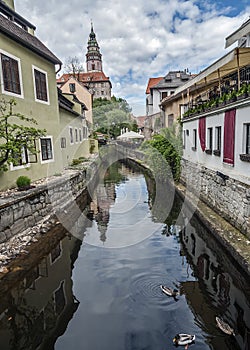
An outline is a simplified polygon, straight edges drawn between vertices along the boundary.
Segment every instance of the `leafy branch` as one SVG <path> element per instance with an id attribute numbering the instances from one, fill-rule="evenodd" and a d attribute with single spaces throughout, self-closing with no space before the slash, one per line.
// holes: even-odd
<path id="1" fill-rule="evenodd" d="M 12 163 L 14 164 L 18 161 L 19 163 L 22 162 L 22 150 L 25 149 L 32 154 L 38 153 L 35 146 L 35 140 L 45 135 L 47 130 L 43 129 L 38 129 L 34 126 L 31 126 L 31 124 L 36 125 L 39 123 L 33 118 L 27 117 L 20 113 L 14 113 L 14 107 L 16 106 L 16 102 L 13 98 L 8 101 L 2 99 L 0 102 L 0 171 L 8 171 L 8 165 Z"/>

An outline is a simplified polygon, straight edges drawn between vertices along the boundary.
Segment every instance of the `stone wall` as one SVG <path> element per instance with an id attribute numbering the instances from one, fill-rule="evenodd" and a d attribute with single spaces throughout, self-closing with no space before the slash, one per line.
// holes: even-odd
<path id="1" fill-rule="evenodd" d="M 4 243 L 13 237 L 38 224 L 46 220 L 48 222 L 49 218 L 56 217 L 60 219 L 61 213 L 66 213 L 67 210 L 86 189 L 87 184 L 90 180 L 86 174 L 86 170 L 82 169 L 81 171 L 71 171 L 64 175 L 53 179 L 49 179 L 46 183 L 22 192 L 17 191 L 5 198 L 0 199 L 0 243 Z M 95 167 L 95 162 L 88 166 L 91 168 Z M 94 169 L 92 169 L 92 174 L 94 174 Z"/>
<path id="2" fill-rule="evenodd" d="M 186 160 L 182 160 L 181 182 L 186 186 L 187 190 L 191 191 L 195 194 L 205 203 L 248 237 L 250 239 L 250 186 L 229 177 L 224 177 L 223 174 L 217 172 L 190 162 Z"/>

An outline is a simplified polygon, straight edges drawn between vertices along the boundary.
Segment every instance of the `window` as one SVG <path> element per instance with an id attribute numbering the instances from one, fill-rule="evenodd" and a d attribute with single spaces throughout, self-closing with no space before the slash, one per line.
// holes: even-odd
<path id="1" fill-rule="evenodd" d="M 18 153 L 18 151 L 14 153 L 13 154 L 14 161 L 13 162 L 13 167 L 17 167 L 25 165 L 29 162 L 28 156 L 28 152 L 26 147 L 22 147 L 19 151 Z"/>
<path id="2" fill-rule="evenodd" d="M 213 152 L 214 155 L 219 156 L 220 156 L 221 152 L 221 127 L 219 126 L 220 127 L 215 127 L 215 150 Z"/>
<path id="3" fill-rule="evenodd" d="M 82 131 L 83 130 L 79 129 L 79 141 L 82 142 Z"/>
<path id="4" fill-rule="evenodd" d="M 65 137 L 61 137 L 61 148 L 66 148 L 66 138 Z"/>
<path id="5" fill-rule="evenodd" d="M 246 144 L 245 153 L 249 155 L 250 155 L 250 124 L 245 124 L 246 134 Z"/>
<path id="6" fill-rule="evenodd" d="M 244 124 L 243 145 L 243 154 L 240 154 L 240 159 L 243 161 L 250 162 L 250 124 Z"/>
<path id="7" fill-rule="evenodd" d="M 75 141 L 77 144 L 78 140 L 78 129 L 75 129 Z"/>
<path id="8" fill-rule="evenodd" d="M 86 126 L 84 126 L 83 129 L 83 139 L 87 139 L 88 135 L 88 130 Z"/>
<path id="9" fill-rule="evenodd" d="M 52 140 L 52 138 L 51 137 L 40 138 L 41 150 L 41 160 L 44 161 L 53 160 Z"/>
<path id="10" fill-rule="evenodd" d="M 70 92 L 73 93 L 76 91 L 75 87 L 75 83 L 70 83 L 69 86 Z"/>
<path id="11" fill-rule="evenodd" d="M 69 127 L 70 142 L 72 145 L 74 142 L 73 135 L 73 131 L 72 127 Z"/>
<path id="12" fill-rule="evenodd" d="M 161 99 L 163 99 L 168 96 L 168 92 L 162 92 L 161 95 Z"/>
<path id="13" fill-rule="evenodd" d="M 13 56 L 2 53 L 1 54 L 1 73 L 3 81 L 2 84 L 2 91 L 3 93 L 12 94 L 16 95 L 20 97 L 23 97 L 22 89 L 21 76 L 20 74 L 21 70 L 20 64 L 20 60 L 16 58 Z"/>
<path id="14" fill-rule="evenodd" d="M 174 126 L 173 125 L 174 119 L 174 115 L 173 114 L 169 114 L 171 115 L 168 115 L 168 127 Z"/>
<path id="15" fill-rule="evenodd" d="M 14 158 L 13 163 L 12 163 L 10 168 L 11 170 L 15 170 L 26 167 L 30 165 L 30 163 L 37 163 L 37 159 L 36 146 L 35 139 L 34 142 L 34 153 L 28 150 L 26 146 L 22 146 L 19 150 L 12 153 L 12 157 Z"/>
<path id="16" fill-rule="evenodd" d="M 195 151 L 197 150 L 197 129 L 193 129 L 193 145 L 192 150 Z"/>
<path id="17" fill-rule="evenodd" d="M 48 98 L 47 81 L 47 73 L 40 70 L 39 70 L 33 66 L 34 81 L 35 93 L 35 99 L 40 102 L 44 102 L 47 103 L 49 102 Z"/>
<path id="18" fill-rule="evenodd" d="M 207 144 L 206 153 L 208 154 L 212 154 L 213 142 L 213 128 L 208 128 L 207 131 Z"/>

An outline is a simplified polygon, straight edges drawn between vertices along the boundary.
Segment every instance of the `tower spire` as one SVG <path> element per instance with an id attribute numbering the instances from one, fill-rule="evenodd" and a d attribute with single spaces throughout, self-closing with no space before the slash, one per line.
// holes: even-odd
<path id="1" fill-rule="evenodd" d="M 93 23 L 91 19 L 91 31 L 89 35 L 87 50 L 86 59 L 87 72 L 94 71 L 101 71 L 102 73 L 102 54 L 100 53 L 100 49 L 96 39 L 96 35 L 93 28 Z"/>

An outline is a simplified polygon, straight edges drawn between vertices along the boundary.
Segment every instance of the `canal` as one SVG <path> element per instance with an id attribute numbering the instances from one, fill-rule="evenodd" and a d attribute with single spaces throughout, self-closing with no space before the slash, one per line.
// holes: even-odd
<path id="1" fill-rule="evenodd" d="M 78 225 L 78 230 L 68 233 L 51 251 L 49 255 L 43 256 L 38 265 L 1 297 L 0 310 L 0 350 L 67 350 L 71 349 L 84 350 L 165 350 L 173 348 L 173 337 L 179 333 L 195 334 L 196 338 L 195 343 L 190 345 L 189 349 L 204 350 L 208 349 L 219 350 L 246 350 L 250 348 L 250 294 L 249 279 L 235 262 L 197 219 L 188 220 L 189 209 L 184 207 L 181 200 L 171 187 L 164 185 L 157 190 L 154 181 L 140 170 L 128 166 L 128 164 L 118 162 L 108 168 L 104 178 L 95 189 Z M 225 334 L 216 325 L 215 316 L 218 316 L 235 329 L 235 336 Z M 166 295 L 160 290 L 160 285 L 178 289 L 179 295 L 175 298 Z"/>

